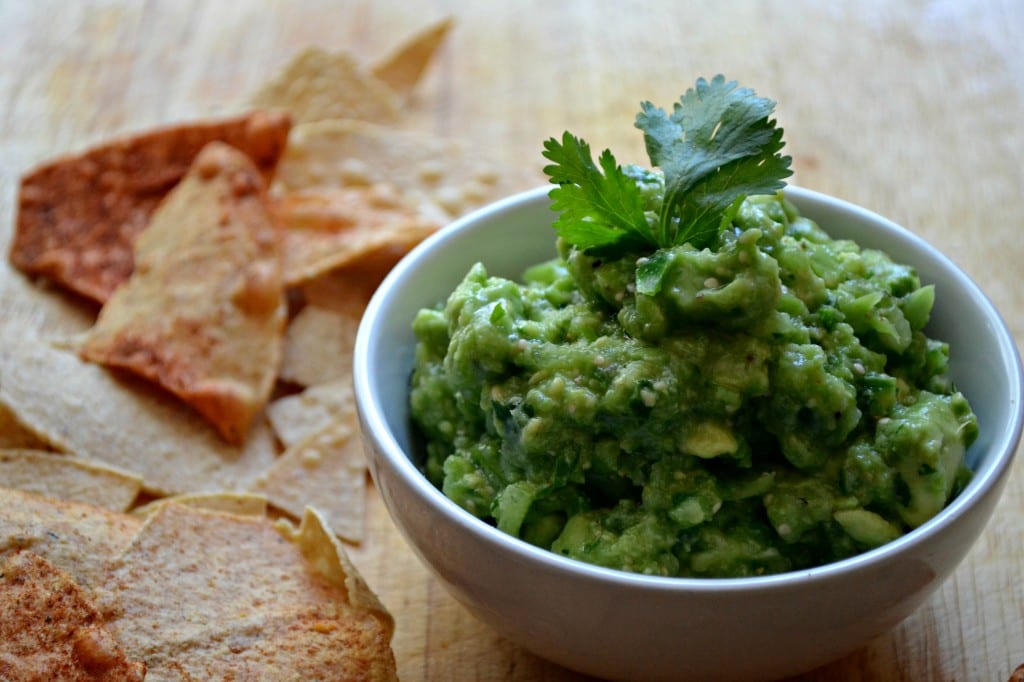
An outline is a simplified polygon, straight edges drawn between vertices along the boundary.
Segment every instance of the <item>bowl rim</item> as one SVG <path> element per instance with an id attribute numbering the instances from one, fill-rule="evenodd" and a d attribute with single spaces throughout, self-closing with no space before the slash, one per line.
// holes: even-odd
<path id="1" fill-rule="evenodd" d="M 671 592 L 741 592 L 832 581 L 870 565 L 880 565 L 918 548 L 954 522 L 1005 480 L 1005 475 L 1014 459 L 1024 426 L 1024 410 L 1021 403 L 1024 374 L 1016 344 L 1001 315 L 977 284 L 947 256 L 906 228 L 874 212 L 843 199 L 790 184 L 782 192 L 802 209 L 809 205 L 846 212 L 858 220 L 874 222 L 924 252 L 950 272 L 992 322 L 1003 357 L 1016 369 L 1008 375 L 1010 401 L 1018 405 L 1010 427 L 993 441 L 989 449 L 997 450 L 959 495 L 930 520 L 893 541 L 849 558 L 814 567 L 761 576 L 726 578 L 665 577 L 641 574 L 603 567 L 565 557 L 512 536 L 465 511 L 433 485 L 407 455 L 388 426 L 368 369 L 376 344 L 371 342 L 381 324 L 382 312 L 397 295 L 403 283 L 416 272 L 422 257 L 440 248 L 464 231 L 471 230 L 481 219 L 489 219 L 544 199 L 552 187 L 548 185 L 521 192 L 485 205 L 446 225 L 413 248 L 385 277 L 368 304 L 358 329 L 354 350 L 354 389 L 357 408 L 363 422 L 364 438 L 372 438 L 380 455 L 413 491 L 460 530 L 551 571 L 619 586 Z"/>

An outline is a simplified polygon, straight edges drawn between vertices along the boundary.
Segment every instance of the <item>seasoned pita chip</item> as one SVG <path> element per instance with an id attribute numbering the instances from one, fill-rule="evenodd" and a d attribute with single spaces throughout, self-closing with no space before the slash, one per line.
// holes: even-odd
<path id="1" fill-rule="evenodd" d="M 373 75 L 404 97 L 408 97 L 417 84 L 450 30 L 453 23 L 449 17 L 424 29 L 399 46 L 390 54 L 374 66 L 372 70 Z"/>
<path id="2" fill-rule="evenodd" d="M 278 167 L 275 183 L 288 192 L 319 186 L 332 187 L 387 184 L 394 188 L 405 201 L 426 216 L 442 224 L 484 204 L 516 192 L 534 187 L 542 181 L 535 173 L 505 168 L 456 142 L 409 131 L 399 131 L 361 121 L 326 120 L 296 126 L 292 131 L 287 148 Z"/>
<path id="3" fill-rule="evenodd" d="M 289 193 L 275 199 L 271 205 L 274 217 L 281 230 L 284 277 L 287 285 L 295 285 L 314 278 L 324 273 L 357 261 L 364 256 L 381 250 L 394 249 L 406 252 L 440 227 L 439 223 L 421 216 L 409 207 L 387 186 L 376 185 L 363 187 L 329 188 L 313 188 Z"/>
<path id="4" fill-rule="evenodd" d="M 355 409 L 351 375 L 328 383 L 312 386 L 297 394 L 287 396 L 274 401 L 268 407 L 267 416 L 279 440 L 288 448 L 292 447 L 336 421 L 354 419 Z"/>
<path id="5" fill-rule="evenodd" d="M 185 494 L 162 498 L 153 501 L 132 510 L 132 514 L 142 518 L 147 517 L 156 511 L 160 506 L 170 503 L 245 516 L 265 516 L 267 512 L 267 498 L 262 495 L 247 493 L 200 493 L 198 494 Z"/>
<path id="6" fill-rule="evenodd" d="M 102 583 L 110 563 L 127 548 L 139 527 L 141 522 L 136 518 L 90 505 L 64 501 L 0 487 L 0 558 L 19 550 L 28 549 L 70 574 L 77 583 L 91 589 Z"/>
<path id="7" fill-rule="evenodd" d="M 10 254 L 13 263 L 27 274 L 45 276 L 80 294 L 102 303 L 133 272 L 133 243 L 164 196 L 181 180 L 202 148 L 212 141 L 221 140 L 250 156 L 268 182 L 287 140 L 290 118 L 284 113 L 257 112 L 230 119 L 173 126 L 119 139 L 76 155 L 59 158 L 32 171 L 21 180 L 16 228 Z"/>
<path id="8" fill-rule="evenodd" d="M 141 478 L 100 464 L 70 456 L 35 450 L 19 449 L 0 449 L 0 480 L 3 486 L 55 498 L 98 506 L 117 511 L 125 511 L 130 508 L 142 487 Z"/>
<path id="9" fill-rule="evenodd" d="M 123 368 L 162 385 L 201 413 L 230 444 L 243 443 L 255 416 L 262 410 L 272 389 L 281 360 L 286 309 L 276 231 L 266 208 L 263 184 L 257 170 L 245 155 L 222 143 L 212 143 L 201 151 L 190 171 L 153 215 L 149 228 L 139 236 L 135 251 L 136 271 L 109 299 L 79 351 L 84 359 L 114 367 Z"/>
<path id="10" fill-rule="evenodd" d="M 354 415 L 334 421 L 320 431 L 289 447 L 255 486 L 255 491 L 264 494 L 272 505 L 296 518 L 301 518 L 306 507 L 312 506 L 322 513 L 329 527 L 342 538 L 356 543 L 361 542 L 364 536 L 366 463 L 362 451 L 358 427 Z"/>
<path id="11" fill-rule="evenodd" d="M 365 70 L 352 55 L 345 52 L 329 52 L 319 47 L 310 47 L 301 52 L 288 63 L 277 76 L 262 86 L 251 98 L 252 105 L 259 108 L 286 110 L 298 122 L 338 118 L 391 122 L 397 118 L 400 106 L 399 96 L 387 85 Z"/>
<path id="12" fill-rule="evenodd" d="M 9 555 L 0 565 L 0 680 L 57 680 L 72 682 L 143 680 L 146 669 L 144 662 L 129 660 L 123 647 L 109 631 L 89 594 L 67 573 L 30 551 L 19 551 Z"/>
<path id="13" fill-rule="evenodd" d="M 210 425 L 180 401 L 142 380 L 108 371 L 100 366 L 82 361 L 73 353 L 57 350 L 40 340 L 28 341 L 9 336 L 0 336 L 0 402 L 24 425 L 54 449 L 141 476 L 145 491 L 158 495 L 192 492 L 245 490 L 272 462 L 277 454 L 273 436 L 263 419 L 257 420 L 244 445 L 235 447 L 224 442 Z"/>
<path id="14" fill-rule="evenodd" d="M 309 386 L 347 378 L 350 382 L 352 374 L 352 356 L 356 334 L 361 319 L 362 309 L 344 313 L 308 304 L 292 319 L 285 336 L 284 356 L 279 378 L 303 386 Z"/>
<path id="15" fill-rule="evenodd" d="M 101 605 L 112 633 L 131 651 L 145 660 L 153 679 L 283 679 L 396 680 L 394 657 L 390 648 L 393 621 L 348 562 L 341 548 L 325 534 L 285 526 L 281 533 L 270 520 L 191 508 L 171 503 L 162 505 L 150 516 L 108 576 Z"/>

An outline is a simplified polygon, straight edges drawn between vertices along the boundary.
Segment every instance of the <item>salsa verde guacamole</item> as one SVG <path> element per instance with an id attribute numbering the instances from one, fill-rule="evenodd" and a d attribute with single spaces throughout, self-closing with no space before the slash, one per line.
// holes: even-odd
<path id="1" fill-rule="evenodd" d="M 657 249 L 634 242 L 584 247 L 558 236 L 558 258 L 527 269 L 520 282 L 489 276 L 483 263 L 474 266 L 444 304 L 420 311 L 412 325 L 418 340 L 411 384 L 411 413 L 425 444 L 427 476 L 461 507 L 514 536 L 568 557 L 627 571 L 666 576 L 747 576 L 782 572 L 831 562 L 886 543 L 933 517 L 969 479 L 964 453 L 977 434 L 977 419 L 948 376 L 948 347 L 924 333 L 935 295 L 910 267 L 850 241 L 831 239 L 823 228 L 798 214 L 782 192 L 743 195 L 733 203 L 710 241 L 698 248 L 691 239 Z M 666 172 L 627 166 L 618 169 L 639 190 L 646 218 L 654 225 L 666 200 Z"/>

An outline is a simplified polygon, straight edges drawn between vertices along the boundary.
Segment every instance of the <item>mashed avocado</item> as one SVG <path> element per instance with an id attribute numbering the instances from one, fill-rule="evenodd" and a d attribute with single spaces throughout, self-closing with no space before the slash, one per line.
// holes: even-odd
<path id="1" fill-rule="evenodd" d="M 968 479 L 963 453 L 977 435 L 976 420 L 964 396 L 954 390 L 947 374 L 948 346 L 924 335 L 935 292 L 921 283 L 913 269 L 849 241 L 834 240 L 779 195 L 748 197 L 715 248 L 673 247 L 657 254 L 670 265 L 655 296 L 636 293 L 637 253 L 607 259 L 559 242 L 560 258 L 529 268 L 520 283 L 488 275 L 483 265 L 474 266 L 443 307 L 422 310 L 413 323 L 418 342 L 411 392 L 412 416 L 426 443 L 425 472 L 457 504 L 510 534 L 569 557 L 622 570 L 666 576 L 750 576 L 815 566 L 859 553 L 896 538 L 934 516 Z M 657 187 L 657 174 L 644 179 Z"/>
<path id="2" fill-rule="evenodd" d="M 526 270 L 521 283 L 491 276 L 477 263 L 442 306 L 420 311 L 413 324 L 418 343 L 411 383 L 411 414 L 426 446 L 425 472 L 454 502 L 513 536 L 563 555 L 607 567 L 660 576 L 750 576 L 822 565 L 889 542 L 936 515 L 966 482 L 965 451 L 977 436 L 977 419 L 948 376 L 948 347 L 924 334 L 934 300 L 934 287 L 922 285 L 914 269 L 847 240 L 834 240 L 778 193 L 790 172 L 772 102 L 720 77 L 698 81 L 668 113 L 645 102 L 636 119 L 655 170 L 619 165 L 607 149 L 594 164 L 588 144 L 568 133 L 545 142 L 559 257 Z"/>

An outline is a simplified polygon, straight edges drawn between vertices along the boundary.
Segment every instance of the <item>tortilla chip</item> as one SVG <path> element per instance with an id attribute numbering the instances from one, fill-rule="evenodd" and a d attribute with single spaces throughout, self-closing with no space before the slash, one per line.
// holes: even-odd
<path id="1" fill-rule="evenodd" d="M 429 218 L 443 224 L 473 209 L 510 194 L 537 186 L 542 180 L 533 172 L 517 172 L 485 158 L 476 150 L 465 147 L 454 141 L 408 131 L 400 131 L 360 121 L 325 120 L 296 126 L 292 131 L 287 149 L 281 159 L 275 181 L 282 190 L 294 191 L 315 187 L 339 187 L 387 184 L 394 188 L 404 201 Z"/>
<path id="2" fill-rule="evenodd" d="M 402 202 L 388 186 L 375 185 L 366 187 L 313 188 L 290 193 L 275 199 L 271 205 L 275 221 L 281 226 L 284 279 L 289 286 L 301 283 L 334 269 L 357 261 L 365 255 L 384 249 L 396 248 L 406 252 L 439 228 L 439 223 L 420 216 Z"/>
<path id="3" fill-rule="evenodd" d="M 95 588 L 104 581 L 109 564 L 127 548 L 140 525 L 140 521 L 130 516 L 93 506 L 53 499 L 34 494 L 0 487 L 0 507 L 4 510 L 0 517 L 0 558 L 22 549 L 30 550 L 71 575 L 75 582 L 87 588 Z"/>
<path id="4" fill-rule="evenodd" d="M 389 637 L 393 634 L 394 624 L 393 618 L 366 583 L 318 510 L 308 506 L 303 514 L 298 528 L 284 520 L 277 521 L 275 525 L 279 532 L 298 547 L 308 562 L 333 585 L 344 589 L 347 602 L 356 608 L 366 610 L 375 614 Z"/>
<path id="5" fill-rule="evenodd" d="M 357 261 L 323 274 L 300 285 L 299 290 L 305 303 L 319 308 L 334 311 L 349 317 L 361 316 L 367 304 L 382 280 L 407 251 L 401 248 L 387 247 L 367 254 Z"/>
<path id="6" fill-rule="evenodd" d="M 351 376 L 334 381 L 309 387 L 300 393 L 284 397 L 272 402 L 268 407 L 267 416 L 279 440 L 288 448 L 295 446 L 310 436 L 324 429 L 333 422 L 351 418 L 355 413 L 354 399 Z"/>
<path id="7" fill-rule="evenodd" d="M 396 680 L 394 657 L 389 644 L 392 632 L 391 620 L 344 557 L 339 545 L 313 553 L 311 532 L 290 532 L 291 542 L 269 520 L 195 509 L 167 503 L 150 516 L 110 573 L 101 607 L 112 633 L 125 643 L 127 649 L 145 660 L 153 679 L 287 679 Z M 320 536 L 315 546 L 331 541 Z"/>
<path id="8" fill-rule="evenodd" d="M 367 469 L 355 416 L 350 413 L 349 417 L 334 421 L 326 427 L 288 448 L 267 473 L 259 479 L 254 489 L 266 495 L 271 504 L 296 518 L 301 518 L 307 505 L 314 507 L 323 514 L 329 528 L 342 538 L 357 543 L 363 540 L 364 534 L 366 475 Z"/>
<path id="9" fill-rule="evenodd" d="M 352 356 L 356 334 L 361 318 L 362 310 L 357 310 L 352 314 L 339 312 L 307 304 L 292 320 L 285 335 L 284 355 L 279 378 L 303 386 L 327 383 L 346 378 L 352 379 Z"/>
<path id="10" fill-rule="evenodd" d="M 54 498 L 94 505 L 117 511 L 124 511 L 130 508 L 142 488 L 142 481 L 137 477 L 115 469 L 71 456 L 26 449 L 0 449 L 0 480 L 5 487 L 35 493 Z"/>
<path id="11" fill-rule="evenodd" d="M 27 449 L 42 450 L 47 448 L 44 441 L 22 425 L 11 411 L 0 403 L 0 449 Z"/>
<path id="12" fill-rule="evenodd" d="M 449 17 L 424 29 L 399 46 L 389 55 L 374 66 L 372 70 L 373 75 L 404 97 L 408 97 L 420 80 L 424 72 L 447 35 L 453 23 Z"/>
<path id="13" fill-rule="evenodd" d="M 388 121 L 396 120 L 399 112 L 399 97 L 390 87 L 366 71 L 353 56 L 345 52 L 329 52 L 319 47 L 310 47 L 298 54 L 271 80 L 263 85 L 250 99 L 254 107 L 285 110 L 298 122 L 305 122 L 336 118 Z"/>
<path id="14" fill-rule="evenodd" d="M 226 444 L 206 422 L 180 401 L 141 380 L 112 373 L 97 365 L 83 362 L 73 353 L 56 350 L 44 342 L 19 339 L 10 335 L 0 335 L 0 403 L 14 414 L 20 422 L 55 449 L 141 476 L 145 491 L 159 495 L 189 492 L 246 490 L 256 476 L 266 470 L 277 455 L 273 436 L 262 419 L 257 421 L 243 447 Z"/>
<path id="15" fill-rule="evenodd" d="M 245 516 L 265 516 L 267 512 L 267 498 L 262 495 L 247 493 L 199 493 L 177 495 L 158 499 L 136 508 L 131 512 L 136 516 L 143 518 L 150 516 L 162 505 L 172 503 L 206 510 L 222 512 Z"/>
<path id="16" fill-rule="evenodd" d="M 3 314 L 0 318 L 0 327 L 15 328 L 22 335 L 40 333 L 71 335 L 83 332 L 93 324 L 99 307 L 95 304 L 73 297 L 64 296 L 58 286 L 45 279 L 31 281 L 18 272 L 5 261 L 0 261 L 0 299 L 3 303 Z"/>
<path id="17" fill-rule="evenodd" d="M 205 416 L 229 443 L 242 444 L 255 416 L 262 410 L 272 390 L 281 359 L 286 310 L 276 231 L 266 209 L 263 184 L 256 168 L 243 153 L 216 141 L 202 150 L 188 174 L 153 215 L 149 228 L 140 235 L 135 248 L 136 271 L 105 305 L 80 350 L 84 359 L 128 370 L 162 385 Z"/>
<path id="18" fill-rule="evenodd" d="M 43 275 L 80 294 L 102 303 L 133 272 L 133 244 L 161 200 L 183 178 L 199 151 L 210 142 L 218 139 L 243 151 L 252 158 L 268 183 L 287 139 L 290 121 L 286 114 L 257 112 L 230 119 L 173 126 L 122 138 L 76 155 L 59 158 L 32 171 L 22 179 L 15 233 L 9 254 L 14 265 L 29 275 Z"/>
<path id="19" fill-rule="evenodd" d="M 143 662 L 129 660 L 122 646 L 107 629 L 99 612 L 87 593 L 68 574 L 32 552 L 19 551 L 9 555 L 0 565 L 0 680 L 117 681 L 142 680 L 147 669 Z"/>

